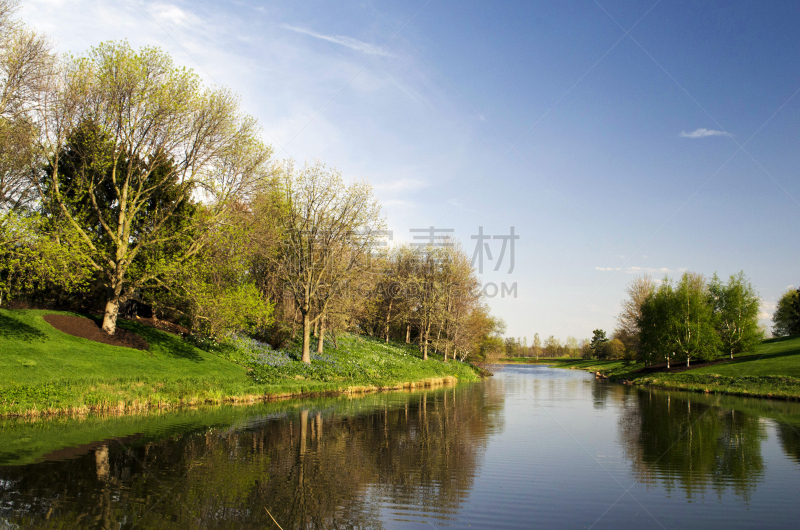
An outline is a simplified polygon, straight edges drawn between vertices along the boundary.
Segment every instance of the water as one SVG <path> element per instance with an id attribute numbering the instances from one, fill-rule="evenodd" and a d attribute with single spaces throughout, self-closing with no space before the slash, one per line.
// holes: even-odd
<path id="1" fill-rule="evenodd" d="M 582 372 L 535 366 L 509 367 L 486 382 L 424 391 L 286 402 L 247 407 L 228 407 L 140 417 L 0 423 L 0 528 L 276 528 L 269 514 L 284 528 L 528 528 L 532 527 L 597 528 L 796 528 L 799 511 L 796 488 L 800 480 L 800 404 L 661 391 L 611 384 Z"/>

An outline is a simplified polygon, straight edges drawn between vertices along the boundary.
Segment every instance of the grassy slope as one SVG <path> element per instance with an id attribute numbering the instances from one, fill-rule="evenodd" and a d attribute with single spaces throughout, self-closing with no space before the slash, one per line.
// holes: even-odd
<path id="1" fill-rule="evenodd" d="M 404 383 L 446 378 L 475 379 L 474 371 L 466 365 L 419 360 L 410 348 L 384 345 L 376 341 L 355 337 L 346 338 L 336 356 L 353 368 L 344 377 L 314 377 L 319 370 L 301 376 L 296 366 L 288 365 L 266 382 L 260 382 L 249 376 L 245 367 L 199 349 L 170 334 L 129 321 L 120 321 L 119 326 L 143 335 L 150 345 L 148 352 L 96 343 L 59 332 L 41 318 L 49 311 L 23 310 L 0 310 L 0 415 L 61 411 L 114 410 L 133 410 L 159 406 L 261 399 L 266 395 L 294 395 L 348 390 L 356 386 L 364 388 L 400 386 Z M 376 359 L 384 360 L 383 365 L 391 364 L 390 375 L 371 367 Z"/>
<path id="2" fill-rule="evenodd" d="M 560 367 L 582 369 L 595 372 L 599 371 L 610 378 L 630 380 L 638 384 L 651 385 L 667 388 L 706 392 L 800 400 L 800 337 L 766 339 L 754 352 L 742 358 L 720 364 L 694 369 L 679 373 L 636 374 L 632 372 L 644 366 L 641 364 L 626 366 L 620 361 L 601 361 L 595 360 L 563 361 L 556 364 Z"/>

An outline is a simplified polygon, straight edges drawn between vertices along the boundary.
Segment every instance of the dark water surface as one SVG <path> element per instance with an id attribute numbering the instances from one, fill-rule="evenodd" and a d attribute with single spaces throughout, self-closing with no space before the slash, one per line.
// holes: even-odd
<path id="1" fill-rule="evenodd" d="M 800 527 L 800 404 L 649 390 L 597 381 L 587 373 L 533 366 L 509 367 L 486 382 L 411 393 L 376 394 L 358 398 L 331 398 L 124 418 L 0 423 L 0 528 L 275 528 L 267 509 L 283 528 L 497 528 L 796 528 Z"/>

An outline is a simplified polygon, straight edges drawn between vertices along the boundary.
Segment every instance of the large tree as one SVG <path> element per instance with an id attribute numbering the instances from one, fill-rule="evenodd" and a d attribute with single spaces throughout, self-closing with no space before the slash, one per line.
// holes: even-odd
<path id="1" fill-rule="evenodd" d="M 340 173 L 319 163 L 296 169 L 290 161 L 284 167 L 281 176 L 281 190 L 285 207 L 277 212 L 277 222 L 283 238 L 280 248 L 276 255 L 276 269 L 285 290 L 290 293 L 301 315 L 303 328 L 302 361 L 310 364 L 311 327 L 324 316 L 331 302 L 340 290 L 355 287 L 347 284 L 358 271 L 364 271 L 368 266 L 368 257 L 384 228 L 379 205 L 374 197 L 370 186 L 363 182 L 345 183 Z"/>
<path id="2" fill-rule="evenodd" d="M 103 43 L 85 57 L 67 60 L 52 79 L 37 112 L 41 143 L 49 159 L 48 186 L 51 211 L 63 217 L 88 248 L 86 256 L 94 269 L 104 280 L 106 295 L 103 331 L 114 334 L 120 303 L 142 286 L 172 271 L 202 250 L 216 224 L 269 173 L 270 148 L 259 141 L 255 120 L 241 113 L 237 97 L 225 89 L 203 89 L 195 73 L 175 66 L 169 56 L 159 49 L 147 47 L 136 52 L 126 43 Z M 149 260 L 146 267 L 136 268 L 137 258 L 146 253 L 175 246 L 181 247 L 180 258 Z M 182 215 L 189 200 L 202 202 L 202 214 L 187 218 Z M 75 142 L 76 131 L 86 126 L 88 133 L 83 143 Z M 84 151 L 75 153 L 70 150 L 81 144 Z M 69 189 L 62 187 L 65 179 L 70 181 Z"/>

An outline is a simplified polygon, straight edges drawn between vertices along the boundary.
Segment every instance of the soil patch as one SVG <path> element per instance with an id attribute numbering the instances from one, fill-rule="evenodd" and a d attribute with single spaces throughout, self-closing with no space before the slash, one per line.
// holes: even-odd
<path id="1" fill-rule="evenodd" d="M 164 320 L 152 318 L 135 317 L 135 321 L 142 324 L 179 336 L 190 334 L 190 330 L 177 324 Z"/>
<path id="2" fill-rule="evenodd" d="M 110 345 L 133 348 L 146 351 L 149 349 L 149 345 L 145 339 L 134 333 L 117 327 L 114 335 L 111 336 L 102 331 L 100 325 L 92 319 L 82 317 L 53 314 L 48 314 L 43 317 L 45 321 L 60 331 L 78 337 Z"/>

